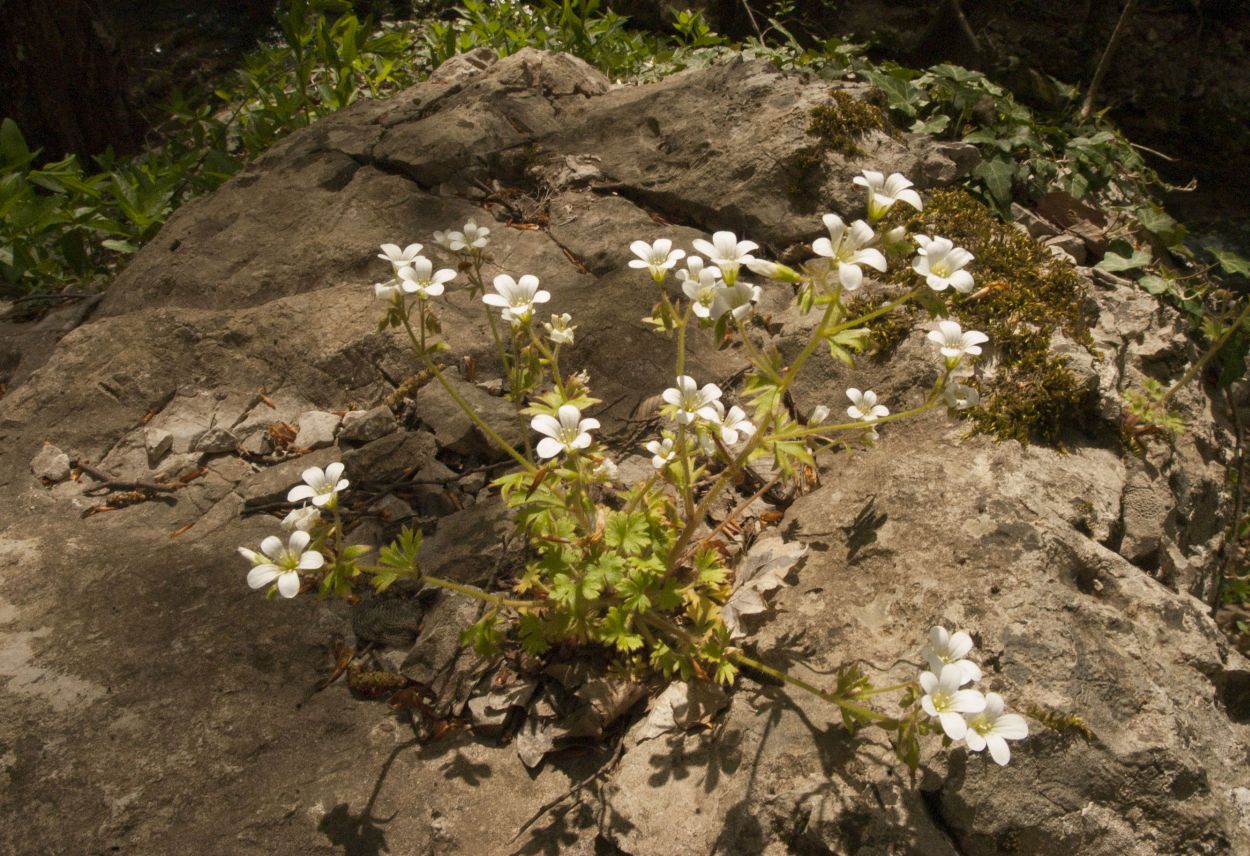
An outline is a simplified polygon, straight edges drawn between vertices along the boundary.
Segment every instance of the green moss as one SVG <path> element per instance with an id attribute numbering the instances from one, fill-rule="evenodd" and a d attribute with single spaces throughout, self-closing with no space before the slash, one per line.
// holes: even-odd
<path id="1" fill-rule="evenodd" d="M 1092 341 L 1084 315 L 1083 283 L 1072 268 L 1050 257 L 1043 248 L 1021 231 L 1003 223 L 983 203 L 962 190 L 939 190 L 930 195 L 924 211 L 902 214 L 914 231 L 948 238 L 974 254 L 973 270 L 977 286 L 971 294 L 947 296 L 947 309 L 964 326 L 987 333 L 998 357 L 994 379 L 981 383 L 982 403 L 969 414 L 979 430 L 1003 438 L 1057 444 L 1066 429 L 1079 425 L 1088 411 L 1089 395 L 1064 358 L 1051 352 L 1051 336 L 1057 331 L 1092 349 Z M 907 268 L 896 269 L 899 282 L 914 283 L 914 274 Z"/>
<path id="2" fill-rule="evenodd" d="M 812 108 L 807 134 L 817 138 L 821 149 L 835 152 L 848 156 L 858 156 L 864 153 L 858 144 L 857 140 L 870 131 L 875 130 L 885 131 L 887 127 L 885 115 L 878 107 L 856 98 L 844 90 L 832 90 L 828 103 Z"/>
<path id="3" fill-rule="evenodd" d="M 812 145 L 801 148 L 790 156 L 786 164 L 793 177 L 788 189 L 791 194 L 798 193 L 807 185 L 814 172 L 823 169 L 827 153 L 833 152 L 850 157 L 860 156 L 864 154 L 857 141 L 867 133 L 874 130 L 889 132 L 887 118 L 880 108 L 857 98 L 845 91 L 835 89 L 830 92 L 829 101 L 811 109 L 806 133 L 815 139 Z"/>

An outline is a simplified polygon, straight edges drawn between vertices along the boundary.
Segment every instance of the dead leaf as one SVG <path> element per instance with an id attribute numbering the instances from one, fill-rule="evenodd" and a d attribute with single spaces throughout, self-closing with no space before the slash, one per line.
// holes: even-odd
<path id="1" fill-rule="evenodd" d="M 779 535 L 771 534 L 755 542 L 736 570 L 737 588 L 722 608 L 722 618 L 733 638 L 741 638 L 747 635 L 741 621 L 741 616 L 764 612 L 767 607 L 763 594 L 786 584 L 785 579 L 791 570 L 806 553 L 807 547 L 797 542 L 785 542 Z"/>
<path id="2" fill-rule="evenodd" d="M 716 683 L 673 681 L 656 699 L 646 720 L 637 732 L 637 741 L 642 742 L 670 731 L 687 729 L 695 725 L 708 723 L 729 702 L 726 694 Z"/>

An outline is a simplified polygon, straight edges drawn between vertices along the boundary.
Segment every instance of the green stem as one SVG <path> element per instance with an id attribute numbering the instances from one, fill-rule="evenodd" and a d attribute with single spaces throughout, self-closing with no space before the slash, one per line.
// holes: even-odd
<path id="1" fill-rule="evenodd" d="M 1220 336 L 1185 373 L 1174 385 L 1165 392 L 1158 401 L 1158 405 L 1164 405 L 1182 388 L 1191 381 L 1220 350 L 1232 335 L 1239 329 L 1250 315 L 1250 300 L 1236 318 Z"/>
<path id="2" fill-rule="evenodd" d="M 473 423 L 488 439 L 520 464 L 526 472 L 533 474 L 538 470 L 532 463 L 505 440 L 484 421 L 452 386 L 425 350 L 421 349 L 420 342 L 407 318 L 403 317 L 402 321 L 410 339 L 427 368 L 452 399 Z"/>
<path id="3" fill-rule="evenodd" d="M 503 596 L 490 593 L 477 587 L 423 574 L 419 577 L 425 583 L 450 590 L 494 605 L 501 608 L 521 610 L 533 609 L 542 605 L 541 601 L 517 599 L 510 599 Z"/>

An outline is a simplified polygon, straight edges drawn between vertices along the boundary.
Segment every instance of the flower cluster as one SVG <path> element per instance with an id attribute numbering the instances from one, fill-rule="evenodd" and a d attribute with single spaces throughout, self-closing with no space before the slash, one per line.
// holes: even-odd
<path id="1" fill-rule="evenodd" d="M 255 590 L 276 582 L 276 591 L 285 598 L 292 598 L 301 590 L 300 572 L 319 570 L 325 563 L 325 556 L 317 549 L 308 549 L 313 539 L 312 530 L 322 521 L 320 509 L 336 510 L 339 494 L 349 487 L 349 481 L 343 477 L 344 465 L 336 461 L 325 468 L 309 467 L 302 474 L 302 483 L 290 489 L 286 501 L 293 503 L 308 500 L 313 504 L 297 507 L 287 514 L 280 525 L 290 533 L 285 547 L 278 536 L 268 536 L 261 543 L 259 553 L 242 546 L 237 551 L 254 565 L 247 576 L 248 585 Z M 397 256 L 403 252 L 393 245 L 384 245 L 384 251 L 391 246 Z M 412 256 L 419 252 L 419 245 Z"/>
<path id="2" fill-rule="evenodd" d="M 1004 699 L 994 691 L 984 694 L 977 690 L 963 687 L 982 678 L 981 668 L 966 657 L 974 646 L 970 635 L 962 630 L 951 635 L 944 627 L 934 626 L 929 633 L 929 643 L 921 653 L 930 668 L 921 672 L 919 682 L 924 694 L 919 701 L 924 712 L 939 723 L 943 732 L 953 741 L 963 740 L 971 751 L 978 752 L 988 749 L 993 760 L 1001 766 L 1009 762 L 1011 754 L 1007 741 L 1024 739 L 1028 733 L 1027 723 L 1020 715 L 1005 712 Z"/>

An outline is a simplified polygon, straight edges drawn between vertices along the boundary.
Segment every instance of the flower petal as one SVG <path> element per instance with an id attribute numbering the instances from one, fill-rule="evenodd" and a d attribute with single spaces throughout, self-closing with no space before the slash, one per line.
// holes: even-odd
<path id="1" fill-rule="evenodd" d="M 281 595 L 286 598 L 293 598 L 299 593 L 300 585 L 300 580 L 299 576 L 296 572 L 292 571 L 283 574 L 278 577 L 278 590 Z"/>

